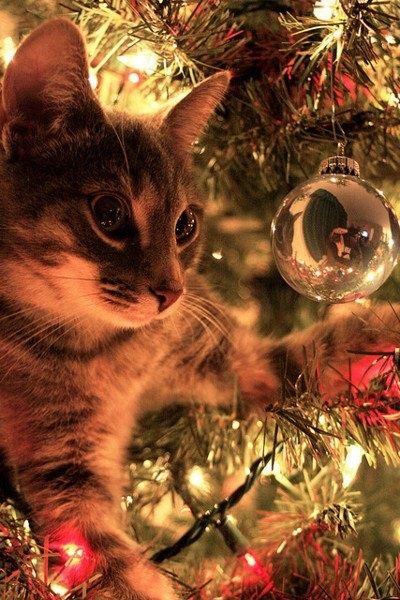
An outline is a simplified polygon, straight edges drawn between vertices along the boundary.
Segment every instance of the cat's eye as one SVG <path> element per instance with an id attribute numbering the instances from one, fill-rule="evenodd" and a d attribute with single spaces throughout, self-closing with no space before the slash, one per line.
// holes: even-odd
<path id="1" fill-rule="evenodd" d="M 129 212 L 125 203 L 117 197 L 109 195 L 101 195 L 91 199 L 91 210 L 96 223 L 101 230 L 110 235 L 120 235 L 126 230 L 128 222 Z"/>
<path id="2" fill-rule="evenodd" d="M 195 214 L 191 208 L 187 208 L 180 216 L 177 221 L 175 228 L 175 232 L 176 238 L 178 244 L 184 244 L 192 238 L 196 231 L 196 224 L 197 222 Z"/>

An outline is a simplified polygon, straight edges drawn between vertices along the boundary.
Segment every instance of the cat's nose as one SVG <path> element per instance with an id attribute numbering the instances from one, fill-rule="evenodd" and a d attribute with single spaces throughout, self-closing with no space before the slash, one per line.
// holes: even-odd
<path id="1" fill-rule="evenodd" d="M 156 296 L 159 303 L 159 313 L 165 310 L 177 301 L 183 292 L 182 288 L 175 289 L 171 289 L 167 287 L 160 287 L 156 289 L 150 288 L 151 293 Z"/>

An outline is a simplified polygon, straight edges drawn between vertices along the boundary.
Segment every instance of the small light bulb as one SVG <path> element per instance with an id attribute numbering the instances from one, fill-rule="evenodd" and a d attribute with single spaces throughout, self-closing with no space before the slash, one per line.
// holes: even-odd
<path id="1" fill-rule="evenodd" d="M 123 54 L 117 57 L 120 62 L 129 68 L 149 75 L 153 73 L 157 70 L 158 62 L 158 56 L 153 52 L 149 49 L 142 49 L 142 50 L 135 52 Z"/>
<path id="2" fill-rule="evenodd" d="M 68 589 L 68 588 L 61 584 L 57 582 L 52 582 L 51 584 L 50 582 L 50 587 L 53 592 L 59 596 L 63 596 L 67 594 L 69 590 Z"/>
<path id="3" fill-rule="evenodd" d="M 223 257 L 222 251 L 220 250 L 212 252 L 212 257 L 216 260 L 221 260 Z"/>
<path id="4" fill-rule="evenodd" d="M 392 522 L 393 528 L 393 535 L 394 539 L 397 544 L 400 544 L 400 519 L 396 519 Z"/>
<path id="5" fill-rule="evenodd" d="M 281 473 L 281 469 L 279 464 L 276 460 L 272 468 L 272 461 L 269 461 L 264 468 L 263 468 L 261 472 L 261 476 L 264 477 L 269 476 L 275 474 L 279 474 Z"/>
<path id="6" fill-rule="evenodd" d="M 247 552 L 242 556 L 248 565 L 249 566 L 252 568 L 253 568 L 256 566 L 257 562 L 253 555 L 251 553 Z"/>
<path id="7" fill-rule="evenodd" d="M 202 468 L 201 467 L 194 465 L 188 474 L 188 480 L 189 482 L 193 487 L 201 489 L 204 485 L 205 481 Z"/>
<path id="8" fill-rule="evenodd" d="M 357 475 L 358 469 L 362 461 L 364 455 L 364 451 L 358 444 L 353 444 L 348 447 L 345 459 L 342 468 L 342 473 L 343 487 L 345 488 L 349 487 Z"/>
<path id="9" fill-rule="evenodd" d="M 138 84 L 140 81 L 140 75 L 136 72 L 131 72 L 128 77 L 129 81 L 133 84 Z"/>
<path id="10" fill-rule="evenodd" d="M 89 76 L 88 78 L 91 89 L 95 90 L 97 88 L 98 84 L 98 78 L 95 70 L 91 68 L 89 70 Z"/>
<path id="11" fill-rule="evenodd" d="M 336 4 L 336 0 L 317 0 L 314 7 L 313 13 L 316 18 L 323 21 L 327 21 L 332 20 L 335 14 Z"/>
<path id="12" fill-rule="evenodd" d="M 396 39 L 393 35 L 389 34 L 388 34 L 384 36 L 387 42 L 392 45 L 395 44 L 396 44 Z"/>
<path id="13" fill-rule="evenodd" d="M 73 543 L 63 545 L 64 554 L 68 557 L 67 562 L 67 566 L 75 566 L 80 563 L 84 555 L 83 548 Z"/>

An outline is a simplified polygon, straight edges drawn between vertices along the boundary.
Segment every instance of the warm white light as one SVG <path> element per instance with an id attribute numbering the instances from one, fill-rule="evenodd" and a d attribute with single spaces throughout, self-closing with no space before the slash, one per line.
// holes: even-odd
<path id="1" fill-rule="evenodd" d="M 385 266 L 383 265 L 379 265 L 381 266 L 377 267 L 376 271 L 377 275 L 383 275 L 383 274 L 385 270 Z"/>
<path id="2" fill-rule="evenodd" d="M 385 34 L 385 38 L 388 43 L 392 45 L 392 44 L 396 44 L 396 38 L 392 35 L 391 34 L 387 34 L 386 36 Z"/>
<path id="3" fill-rule="evenodd" d="M 389 89 L 387 90 L 388 96 L 388 97 L 387 101 L 389 106 L 394 106 L 398 107 L 400 104 L 400 95 L 396 93 Z"/>
<path id="4" fill-rule="evenodd" d="M 73 543 L 63 545 L 63 549 L 68 559 L 66 564 L 69 566 L 73 566 L 79 564 L 84 555 L 83 548 L 80 547 Z"/>
<path id="5" fill-rule="evenodd" d="M 212 253 L 212 257 L 217 260 L 221 260 L 223 257 L 222 252 L 220 249 L 219 251 L 215 251 Z"/>
<path id="6" fill-rule="evenodd" d="M 392 524 L 393 526 L 393 536 L 396 543 L 400 544 L 400 518 L 399 520 L 398 518 L 394 520 Z"/>
<path id="7" fill-rule="evenodd" d="M 374 281 L 376 277 L 376 273 L 372 270 L 368 272 L 367 273 L 365 278 L 366 282 L 370 282 Z"/>
<path id="8" fill-rule="evenodd" d="M 158 61 L 158 57 L 155 53 L 148 49 L 143 49 L 135 52 L 134 51 L 121 55 L 117 57 L 119 61 L 127 67 L 134 70 L 145 73 L 149 75 L 153 73 L 157 70 Z"/>
<path id="9" fill-rule="evenodd" d="M 281 473 L 281 469 L 279 464 L 276 460 L 272 468 L 272 461 L 270 461 L 266 465 L 261 472 L 261 476 L 268 476 Z"/>
<path id="10" fill-rule="evenodd" d="M 236 420 L 234 420 L 231 425 L 232 427 L 232 429 L 236 430 L 240 428 L 240 422 Z"/>
<path id="11" fill-rule="evenodd" d="M 16 51 L 16 47 L 12 38 L 13 37 L 7 37 L 3 39 L 3 61 L 6 66 L 10 63 L 13 58 Z"/>
<path id="12" fill-rule="evenodd" d="M 192 468 L 189 472 L 187 477 L 190 484 L 192 486 L 196 488 L 201 489 L 203 488 L 206 482 L 205 481 L 203 471 L 200 467 L 195 465 Z"/>
<path id="13" fill-rule="evenodd" d="M 68 589 L 68 588 L 59 583 L 55 582 L 52 582 L 50 585 L 51 590 L 56 594 L 60 596 L 63 596 L 67 594 L 69 590 Z"/>
<path id="14" fill-rule="evenodd" d="M 365 306 L 369 306 L 371 303 L 371 301 L 367 298 L 358 298 L 354 301 L 357 303 Z"/>
<path id="15" fill-rule="evenodd" d="M 342 467 L 342 471 L 343 487 L 346 488 L 352 483 L 356 476 L 364 454 L 363 450 L 358 444 L 353 444 L 348 447 L 345 460 Z"/>
<path id="16" fill-rule="evenodd" d="M 97 88 L 98 84 L 98 78 L 95 70 L 91 68 L 89 70 L 89 83 L 92 89 L 94 90 Z"/>
<path id="17" fill-rule="evenodd" d="M 250 567 L 255 567 L 257 563 L 255 558 L 248 552 L 247 552 L 242 556 Z"/>
<path id="18" fill-rule="evenodd" d="M 136 72 L 131 72 L 128 77 L 129 81 L 133 84 L 138 84 L 140 81 L 140 75 Z"/>
<path id="19" fill-rule="evenodd" d="M 314 7 L 313 13 L 316 18 L 323 21 L 328 21 L 332 19 L 335 15 L 335 11 L 337 3 L 337 0 L 317 0 Z"/>

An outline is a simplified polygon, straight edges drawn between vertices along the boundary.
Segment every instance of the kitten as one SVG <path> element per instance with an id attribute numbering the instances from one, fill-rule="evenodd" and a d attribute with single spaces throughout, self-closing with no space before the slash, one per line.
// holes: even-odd
<path id="1" fill-rule="evenodd" d="M 163 117 L 147 121 L 119 113 L 107 113 L 100 107 L 90 87 L 84 43 L 77 28 L 67 20 L 55 19 L 40 26 L 22 42 L 4 76 L 0 121 L 3 148 L 0 152 L 1 228 L 0 247 L 0 439 L 6 459 L 30 508 L 38 535 L 49 538 L 50 547 L 65 561 L 70 547 L 82 547 L 84 557 L 61 572 L 66 584 L 73 587 L 96 572 L 102 572 L 101 585 L 92 597 L 119 600 L 171 600 L 177 597 L 171 583 L 142 557 L 142 551 L 120 528 L 118 511 L 122 487 L 122 465 L 133 426 L 140 415 L 174 400 L 229 403 L 237 380 L 250 413 L 280 400 L 281 369 L 296 378 L 304 366 L 304 349 L 315 349 L 327 392 L 344 386 L 338 371 L 347 364 L 346 346 L 365 349 L 378 344 L 379 319 L 384 318 L 387 330 L 384 346 L 391 348 L 398 338 L 398 322 L 390 309 L 375 318 L 367 313 L 334 318 L 278 342 L 271 340 L 258 341 L 251 333 L 241 330 L 214 301 L 196 271 L 203 230 L 203 207 L 190 174 L 190 147 L 226 91 L 230 76 L 222 71 L 201 83 Z M 206 313 L 210 331 L 205 331 L 199 318 Z M 335 370 L 326 368 L 334 360 Z"/>

